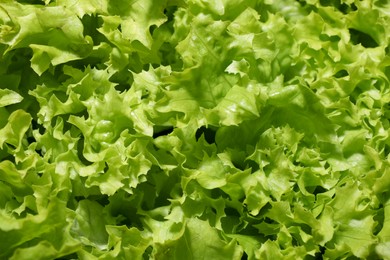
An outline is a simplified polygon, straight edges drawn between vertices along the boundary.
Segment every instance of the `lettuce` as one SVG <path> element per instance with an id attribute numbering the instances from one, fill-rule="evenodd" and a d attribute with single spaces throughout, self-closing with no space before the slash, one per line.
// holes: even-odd
<path id="1" fill-rule="evenodd" d="M 134 1 L 56 0 L 26 1 L 2 0 L 0 8 L 0 259 L 326 259 L 390 259 L 390 137 L 389 133 L 390 71 L 389 47 L 390 37 L 389 4 L 381 0 L 316 1 L 312 0 L 260 1 L 194 0 Z"/>

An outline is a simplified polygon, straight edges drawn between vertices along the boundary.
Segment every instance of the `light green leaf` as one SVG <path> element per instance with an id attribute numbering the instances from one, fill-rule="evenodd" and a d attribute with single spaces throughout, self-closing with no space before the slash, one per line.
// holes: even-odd
<path id="1" fill-rule="evenodd" d="M 171 245 L 162 246 L 154 255 L 156 258 L 165 259 L 178 259 L 187 258 L 196 260 L 199 259 L 211 258 L 216 259 L 240 259 L 242 254 L 242 250 L 233 239 L 230 243 L 228 243 L 220 239 L 218 232 L 214 229 L 205 221 L 197 219 L 192 219 L 187 221 L 186 229 L 182 237 L 175 243 Z"/>
<path id="2" fill-rule="evenodd" d="M 87 200 L 83 200 L 79 202 L 78 207 L 75 212 L 77 214 L 71 230 L 71 234 L 76 238 L 80 239 L 82 243 L 96 247 L 102 250 L 107 248 L 108 238 L 108 234 L 106 230 L 104 217 L 102 214 L 103 207 L 97 203 L 93 201 Z"/>
<path id="3" fill-rule="evenodd" d="M 30 126 L 31 119 L 31 115 L 22 110 L 16 110 L 9 116 L 7 125 L 4 128 L 0 129 L 0 147 L 3 147 L 4 143 L 7 143 L 14 146 L 17 150 L 21 148 L 23 136 L 25 135 Z"/>
<path id="4" fill-rule="evenodd" d="M 16 92 L 13 91 L 8 89 L 0 89 L 0 107 L 3 107 L 21 102 L 23 99 L 23 97 Z"/>
<path id="5" fill-rule="evenodd" d="M 221 161 L 216 158 L 207 158 L 209 159 L 204 159 L 204 160 L 197 171 L 196 175 L 196 179 L 199 183 L 202 186 L 207 189 L 212 189 L 224 186 L 226 183 L 226 177 L 227 167 L 224 167 Z"/>

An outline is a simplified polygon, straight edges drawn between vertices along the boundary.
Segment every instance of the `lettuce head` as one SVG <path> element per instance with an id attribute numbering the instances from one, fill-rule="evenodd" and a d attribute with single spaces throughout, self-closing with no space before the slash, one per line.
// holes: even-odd
<path id="1" fill-rule="evenodd" d="M 0 259 L 194 259 L 390 259 L 390 3 L 382 0 L 287 0 L 283 1 L 261 0 L 142 0 L 0 0 Z"/>

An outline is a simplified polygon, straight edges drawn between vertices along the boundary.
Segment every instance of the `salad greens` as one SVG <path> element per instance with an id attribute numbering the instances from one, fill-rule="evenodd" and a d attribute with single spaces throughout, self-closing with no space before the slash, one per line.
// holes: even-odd
<path id="1" fill-rule="evenodd" d="M 265 259 L 390 259 L 390 3 L 382 0 L 284 0 L 214 0 L 128 0 L 0 0 L 0 259 Z"/>

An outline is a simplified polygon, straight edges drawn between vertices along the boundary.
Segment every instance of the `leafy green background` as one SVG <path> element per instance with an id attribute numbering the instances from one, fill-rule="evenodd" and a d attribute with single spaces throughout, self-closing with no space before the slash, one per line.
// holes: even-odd
<path id="1" fill-rule="evenodd" d="M 264 0 L 142 0 L 30 0 L 18 1 L 0 0 L 0 259 L 348 259 L 390 259 L 390 139 L 389 135 L 390 99 L 390 4 L 383 0 L 280 1 Z"/>

